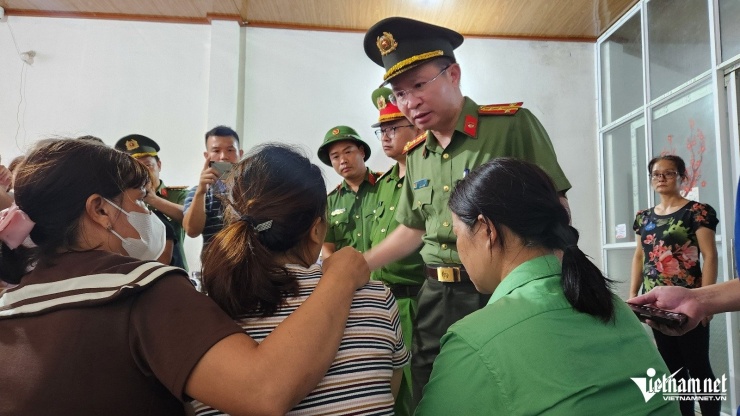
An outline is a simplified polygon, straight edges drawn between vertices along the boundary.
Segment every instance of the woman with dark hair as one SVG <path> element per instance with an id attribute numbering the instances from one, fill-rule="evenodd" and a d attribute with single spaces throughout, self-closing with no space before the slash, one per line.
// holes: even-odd
<path id="1" fill-rule="evenodd" d="M 520 415 L 591 415 L 597 413 L 632 415 L 675 415 L 677 404 L 663 399 L 646 401 L 632 379 L 667 376 L 667 369 L 642 327 L 630 309 L 610 292 L 610 282 L 577 246 L 578 232 L 569 225 L 569 217 L 550 178 L 538 166 L 517 159 L 499 158 L 482 165 L 457 184 L 449 200 L 461 260 L 477 290 L 492 295 L 488 305 L 455 323 L 441 339 L 442 346 L 417 411 L 417 415 L 479 415 L 483 414 Z M 554 252 L 562 252 L 562 265 Z"/>
<path id="2" fill-rule="evenodd" d="M 184 401 L 194 398 L 234 414 L 274 414 L 287 412 L 319 382 L 332 362 L 341 339 L 354 291 L 368 282 L 369 272 L 362 256 L 350 249 L 337 252 L 324 266 L 324 278 L 310 298 L 260 345 L 246 335 L 212 300 L 194 290 L 184 270 L 151 261 L 164 246 L 162 229 L 142 202 L 149 178 L 147 169 L 130 156 L 110 148 L 78 140 L 63 139 L 33 149 L 15 176 L 16 205 L 0 213 L 0 278 L 19 285 L 0 295 L 0 376 L 2 391 L 0 415 L 182 415 L 185 411 Z"/>
<path id="3" fill-rule="evenodd" d="M 648 164 L 648 171 L 654 191 L 658 194 L 660 201 L 656 206 L 637 212 L 633 227 L 638 239 L 632 265 L 630 297 L 635 297 L 642 286 L 644 294 L 658 286 L 679 286 L 692 289 L 716 284 L 718 265 L 718 255 L 715 240 L 715 232 L 718 222 L 715 210 L 709 205 L 689 200 L 681 195 L 681 185 L 686 178 L 686 168 L 684 160 L 675 154 L 654 157 Z M 659 351 L 676 380 L 696 379 L 705 380 L 716 380 L 709 361 L 710 315 L 703 319 L 700 325 L 682 336 L 668 336 L 653 328 L 654 337 Z M 701 415 L 720 415 L 721 402 L 700 400 Z M 680 400 L 681 415 L 694 415 L 694 400 Z M 700 263 L 700 254 L 704 261 L 703 267 Z"/>
<path id="4" fill-rule="evenodd" d="M 256 148 L 232 170 L 232 199 L 224 202 L 232 216 L 223 230 L 214 236 L 204 255 L 202 273 L 203 284 L 210 297 L 233 317 L 251 337 L 259 342 L 285 319 L 291 319 L 293 313 L 315 289 L 322 276 L 322 267 L 316 264 L 327 229 L 325 212 L 327 204 L 325 183 L 320 169 L 307 158 L 289 147 L 269 143 Z M 379 282 L 371 282 L 356 292 L 339 350 L 323 381 L 288 414 L 357 415 L 393 415 L 394 395 L 400 384 L 402 369 L 411 358 L 403 343 L 396 302 L 389 290 Z M 223 414 L 198 403 L 194 403 L 197 415 L 218 415 Z"/>

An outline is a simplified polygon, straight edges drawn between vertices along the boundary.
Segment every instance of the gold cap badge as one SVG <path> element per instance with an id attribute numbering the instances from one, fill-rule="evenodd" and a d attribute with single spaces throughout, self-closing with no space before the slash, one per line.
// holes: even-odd
<path id="1" fill-rule="evenodd" d="M 380 111 L 381 110 L 386 108 L 386 104 L 385 97 L 381 95 L 377 99 L 377 107 Z"/>
<path id="2" fill-rule="evenodd" d="M 383 35 L 377 37 L 376 43 L 379 50 L 382 56 L 384 56 L 392 52 L 397 48 L 398 44 L 395 40 L 392 34 L 388 32 L 383 32 Z"/>
<path id="3" fill-rule="evenodd" d="M 337 128 L 336 128 L 332 130 L 332 134 L 334 135 L 338 135 L 340 132 L 341 131 Z"/>
<path id="4" fill-rule="evenodd" d="M 129 139 L 131 140 L 126 141 L 125 145 L 127 150 L 130 151 L 135 150 L 133 149 L 139 148 L 139 145 L 137 141 L 133 139 Z"/>

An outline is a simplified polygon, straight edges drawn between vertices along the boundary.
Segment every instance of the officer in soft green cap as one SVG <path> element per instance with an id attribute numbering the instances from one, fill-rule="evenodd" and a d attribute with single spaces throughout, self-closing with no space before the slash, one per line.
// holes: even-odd
<path id="1" fill-rule="evenodd" d="M 327 197 L 327 213 L 328 229 L 322 251 L 322 258 L 330 256 L 333 252 L 349 245 L 362 252 L 369 249 L 372 213 L 375 203 L 375 184 L 380 174 L 372 172 L 365 164 L 370 155 L 370 147 L 363 141 L 355 130 L 347 126 L 335 126 L 327 132 L 323 142 L 317 153 L 320 160 L 334 169 L 344 179 Z"/>
<path id="2" fill-rule="evenodd" d="M 371 96 L 373 104 L 379 112 L 378 121 L 371 127 L 380 127 L 374 132 L 380 141 L 385 154 L 396 162 L 376 183 L 377 204 L 374 210 L 371 238 L 371 247 L 377 245 L 399 225 L 395 216 L 401 195 L 406 172 L 406 155 L 403 148 L 423 132 L 407 120 L 396 105 L 395 97 L 390 89 L 382 87 L 375 90 Z M 371 279 L 381 281 L 390 288 L 397 301 L 400 322 L 402 327 L 404 342 L 410 351 L 412 347 L 412 337 L 417 308 L 417 295 L 425 279 L 423 260 L 418 249 L 404 258 L 386 265 L 372 272 Z M 394 410 L 395 416 L 413 415 L 412 375 L 410 365 L 403 368 L 403 378 L 396 398 Z"/>
<path id="3" fill-rule="evenodd" d="M 402 258 L 421 247 L 426 278 L 417 298 L 419 311 L 414 332 L 411 363 L 414 399 L 420 405 L 415 411 L 420 414 L 438 414 L 440 409 L 455 408 L 450 403 L 466 400 L 469 386 L 458 384 L 460 390 L 449 390 L 432 372 L 448 375 L 454 370 L 433 363 L 440 351 L 440 340 L 452 324 L 486 305 L 491 295 L 478 293 L 462 263 L 457 248 L 457 238 L 452 228 L 452 215 L 448 208 L 449 196 L 456 183 L 477 167 L 496 157 L 514 157 L 537 164 L 547 172 L 563 195 L 571 187 L 558 162 L 554 149 L 545 129 L 536 117 L 519 103 L 480 105 L 462 94 L 460 87 L 461 69 L 453 51 L 463 43 L 463 36 L 453 30 L 408 18 L 392 17 L 378 22 L 367 31 L 363 44 L 366 54 L 375 63 L 385 69 L 383 84 L 390 84 L 400 112 L 411 122 L 426 132 L 406 145 L 406 173 L 396 214 L 399 225 L 389 236 L 364 255 L 372 271 Z M 447 355 L 448 362 L 465 361 L 460 349 Z M 515 70 L 500 76 L 509 77 L 517 75 Z"/>
<path id="4" fill-rule="evenodd" d="M 115 143 L 115 149 L 129 154 L 149 169 L 151 180 L 147 194 L 143 200 L 155 214 L 172 230 L 174 235 L 172 259 L 170 265 L 187 269 L 187 265 L 184 250 L 184 230 L 182 226 L 183 214 L 183 205 L 187 192 L 186 186 L 166 186 L 160 177 L 162 163 L 158 155 L 160 147 L 155 141 L 148 137 L 138 134 L 132 134 L 122 138 Z"/>

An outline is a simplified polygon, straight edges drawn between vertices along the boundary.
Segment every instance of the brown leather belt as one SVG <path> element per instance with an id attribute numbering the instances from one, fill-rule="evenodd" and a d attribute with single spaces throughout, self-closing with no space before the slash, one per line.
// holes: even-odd
<path id="1" fill-rule="evenodd" d="M 448 283 L 465 282 L 469 282 L 470 280 L 469 276 L 462 265 L 448 264 L 425 264 L 425 273 L 428 278 L 442 282 Z"/>
<path id="2" fill-rule="evenodd" d="M 388 287 L 393 294 L 395 298 L 413 298 L 417 296 L 421 288 L 421 285 L 411 285 L 389 284 Z"/>

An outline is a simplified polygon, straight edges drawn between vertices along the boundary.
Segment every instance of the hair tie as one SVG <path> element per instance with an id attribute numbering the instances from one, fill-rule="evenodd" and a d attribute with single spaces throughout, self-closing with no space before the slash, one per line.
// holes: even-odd
<path id="1" fill-rule="evenodd" d="M 0 211 L 0 241 L 2 241 L 11 249 L 15 249 L 25 241 L 28 237 L 35 224 L 15 203 L 4 210 Z"/>
<path id="2" fill-rule="evenodd" d="M 254 227 L 256 231 L 261 232 L 268 230 L 271 228 L 273 221 L 274 220 L 269 220 L 267 221 L 257 225 Z"/>
<path id="3" fill-rule="evenodd" d="M 273 220 L 269 220 L 255 225 L 255 219 L 248 215 L 244 215 L 239 218 L 240 221 L 244 221 L 250 224 L 258 232 L 262 232 L 270 229 L 273 223 Z"/>

